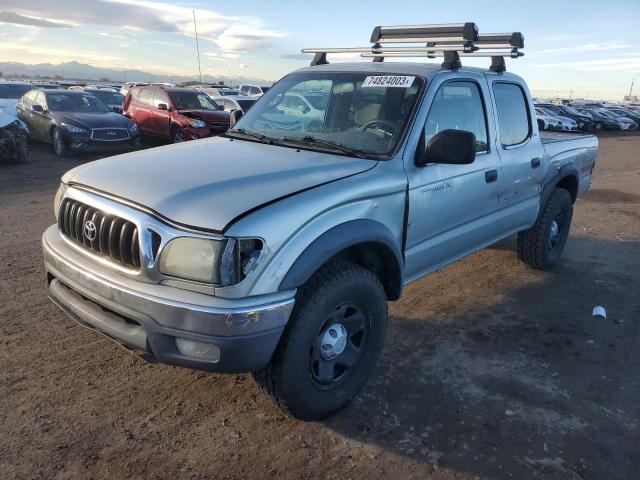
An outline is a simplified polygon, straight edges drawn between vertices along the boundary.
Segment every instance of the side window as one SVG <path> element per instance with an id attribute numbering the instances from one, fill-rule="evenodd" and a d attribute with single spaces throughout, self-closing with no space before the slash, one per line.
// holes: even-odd
<path id="1" fill-rule="evenodd" d="M 486 152 L 488 148 L 488 141 L 485 110 L 480 90 L 476 83 L 469 81 L 454 81 L 443 84 L 436 93 L 428 115 L 425 127 L 425 144 L 435 135 L 441 131 L 449 129 L 468 131 L 474 133 L 476 140 L 476 152 Z"/>
<path id="2" fill-rule="evenodd" d="M 143 88 L 140 94 L 139 102 L 146 105 L 152 105 L 153 101 L 154 89 L 150 88 Z"/>
<path id="3" fill-rule="evenodd" d="M 37 92 L 37 94 L 34 103 L 39 105 L 44 109 L 42 110 L 46 110 L 46 102 L 45 95 L 41 92 Z"/>
<path id="4" fill-rule="evenodd" d="M 497 82 L 493 84 L 493 88 L 496 104 L 500 134 L 500 139 L 503 146 L 510 146 L 517 145 L 524 142 L 530 135 L 531 129 L 527 100 L 523 91 L 518 84 Z"/>
<path id="5" fill-rule="evenodd" d="M 23 96 L 22 102 L 26 107 L 30 107 L 32 106 L 34 102 L 35 96 L 37 92 L 33 91 L 32 91 Z"/>
<path id="6" fill-rule="evenodd" d="M 164 104 L 168 106 L 170 105 L 169 100 L 166 94 L 161 90 L 157 90 L 156 89 L 155 94 L 153 101 L 153 106 L 157 108 L 159 104 Z"/>
<path id="7" fill-rule="evenodd" d="M 240 87 L 240 91 L 245 94 L 247 94 L 249 90 L 250 89 L 246 86 L 244 85 Z"/>

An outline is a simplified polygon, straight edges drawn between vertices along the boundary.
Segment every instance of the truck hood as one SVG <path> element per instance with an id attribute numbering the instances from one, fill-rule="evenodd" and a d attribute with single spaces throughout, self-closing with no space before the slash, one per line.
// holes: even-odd
<path id="1" fill-rule="evenodd" d="M 281 147 L 247 141 L 217 137 L 194 141 L 120 155 L 82 165 L 68 172 L 63 178 L 64 183 L 80 185 L 126 199 L 147 208 L 176 223 L 197 228 L 221 232 L 237 217 L 260 206 L 308 189 L 371 169 L 376 165 L 375 161 L 325 153 Z"/>

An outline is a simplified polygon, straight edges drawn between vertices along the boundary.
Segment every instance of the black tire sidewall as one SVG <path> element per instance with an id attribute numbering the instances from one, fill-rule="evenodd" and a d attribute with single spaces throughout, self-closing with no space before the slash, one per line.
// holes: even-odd
<path id="1" fill-rule="evenodd" d="M 375 277 L 365 269 L 354 264 L 344 262 L 346 266 L 342 274 L 329 281 L 313 282 L 308 286 L 314 291 L 302 291 L 297 301 L 274 364 L 279 381 L 278 394 L 286 400 L 287 408 L 298 418 L 310 420 L 322 418 L 339 409 L 356 395 L 366 382 L 374 367 L 384 342 L 387 322 L 387 306 L 383 288 Z M 331 389 L 324 390 L 312 380 L 309 368 L 309 353 L 312 345 L 332 310 L 336 307 L 347 302 L 358 304 L 369 319 L 369 331 L 365 352 L 349 377 Z"/>
<path id="2" fill-rule="evenodd" d="M 563 211 L 563 222 L 556 244 L 552 250 L 545 249 L 546 254 L 545 263 L 549 266 L 553 266 L 558 262 L 566 244 L 571 224 L 573 211 L 571 198 L 569 194 L 566 190 L 559 189 L 558 192 L 547 205 L 545 213 L 545 220 L 543 224 L 544 229 L 542 233 L 544 239 L 548 243 L 550 235 L 552 222 L 561 210 Z"/>
<path id="3" fill-rule="evenodd" d="M 62 132 L 56 127 L 53 131 L 52 134 L 52 139 L 53 143 L 54 151 L 58 156 L 62 157 L 66 155 L 68 150 L 66 146 Z M 56 150 L 56 136 L 60 136 L 62 143 L 63 146 L 61 151 Z"/>

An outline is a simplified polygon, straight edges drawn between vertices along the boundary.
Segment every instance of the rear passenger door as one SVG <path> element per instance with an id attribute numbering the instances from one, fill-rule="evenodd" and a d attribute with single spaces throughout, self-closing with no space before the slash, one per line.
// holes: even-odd
<path id="1" fill-rule="evenodd" d="M 544 153 L 537 129 L 532 104 L 526 91 L 519 83 L 502 80 L 496 80 L 491 83 L 498 131 L 495 145 L 501 160 L 501 181 L 499 182 L 498 203 L 510 231 L 522 230 L 531 226 L 535 222 L 538 212 L 543 169 Z"/>
<path id="2" fill-rule="evenodd" d="M 446 78 L 438 84 L 436 78 L 432 83 L 430 91 L 425 101 L 430 106 L 427 116 L 417 125 L 423 125 L 422 135 L 426 144 L 436 133 L 448 129 L 466 130 L 476 134 L 476 160 L 469 165 L 429 164 L 423 167 L 415 167 L 413 153 L 405 161 L 409 185 L 408 227 L 405 250 L 405 270 L 407 279 L 412 279 L 446 264 L 480 247 L 500 234 L 499 228 L 492 224 L 497 208 L 499 158 L 497 153 L 491 146 L 493 122 L 487 115 L 486 105 L 488 94 L 487 84 L 483 76 L 470 74 L 469 79 L 461 79 L 456 75 L 442 75 Z"/>
<path id="3" fill-rule="evenodd" d="M 138 93 L 132 100 L 132 113 L 135 123 L 137 123 L 142 133 L 148 134 L 153 133 L 151 117 L 151 105 L 153 98 L 154 89 L 151 87 L 141 87 Z"/>
<path id="4" fill-rule="evenodd" d="M 161 89 L 155 89 L 155 91 L 150 110 L 149 127 L 153 134 L 164 137 L 170 137 L 171 118 L 171 114 L 168 109 L 171 105 L 168 95 Z M 160 109 L 159 107 L 160 103 L 166 105 L 167 109 Z"/>

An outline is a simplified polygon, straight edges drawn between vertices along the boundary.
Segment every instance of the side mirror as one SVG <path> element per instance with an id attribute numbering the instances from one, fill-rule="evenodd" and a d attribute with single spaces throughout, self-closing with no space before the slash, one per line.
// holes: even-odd
<path id="1" fill-rule="evenodd" d="M 44 110 L 42 106 L 38 104 L 34 104 L 33 106 L 32 104 L 31 110 L 35 112 L 41 112 L 41 114 Z"/>
<path id="2" fill-rule="evenodd" d="M 234 126 L 240 119 L 243 115 L 243 111 L 241 110 L 233 110 L 230 114 L 230 128 Z"/>
<path id="3" fill-rule="evenodd" d="M 447 129 L 440 132 L 433 136 L 424 147 L 421 141 L 414 161 L 416 166 L 423 167 L 429 163 L 450 164 L 470 164 L 474 162 L 476 153 L 476 136 L 471 132 L 460 130 Z"/>
<path id="4" fill-rule="evenodd" d="M 167 104 L 163 103 L 159 103 L 157 106 L 158 109 L 161 110 L 168 110 L 168 108 Z"/>

